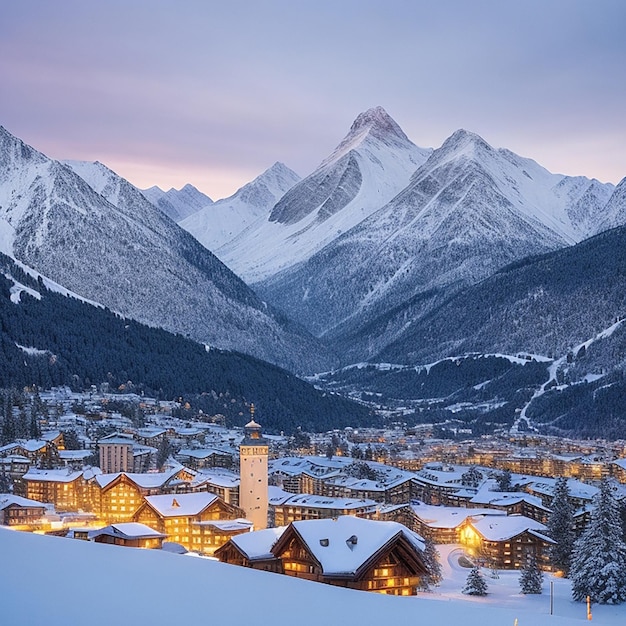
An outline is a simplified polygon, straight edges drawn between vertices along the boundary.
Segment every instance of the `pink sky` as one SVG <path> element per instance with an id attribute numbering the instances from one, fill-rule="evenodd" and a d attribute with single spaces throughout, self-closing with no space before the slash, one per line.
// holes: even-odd
<path id="1" fill-rule="evenodd" d="M 53 158 L 100 160 L 138 186 L 180 187 L 189 181 L 214 199 L 227 196 L 279 160 L 303 176 L 311 172 L 346 133 L 359 112 L 381 104 L 418 146 L 437 147 L 455 130 L 462 127 L 479 134 L 495 147 L 506 147 L 559 173 L 588 176 L 616 183 L 626 175 L 626 128 L 623 109 L 626 101 L 626 40 L 621 32 L 626 20 L 626 4 L 618 0 L 566 0 L 511 2 L 496 0 L 429 2 L 352 0 L 299 3 L 286 0 L 215 2 L 121 1 L 88 4 L 79 0 L 24 0 L 4 5 L 0 29 L 0 125 Z"/>

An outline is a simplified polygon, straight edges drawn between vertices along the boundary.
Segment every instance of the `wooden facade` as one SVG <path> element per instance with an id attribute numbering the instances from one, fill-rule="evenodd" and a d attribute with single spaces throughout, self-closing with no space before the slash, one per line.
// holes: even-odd
<path id="1" fill-rule="evenodd" d="M 322 565 L 314 555 L 309 547 L 292 525 L 277 542 L 272 551 L 281 561 L 284 573 L 296 577 L 353 589 L 396 595 L 416 595 L 420 578 L 426 571 L 422 562 L 416 554 L 414 548 L 400 535 L 373 555 L 355 572 L 347 574 L 333 574 L 325 572 Z"/>
<path id="2" fill-rule="evenodd" d="M 88 487 L 81 471 L 62 472 L 55 470 L 47 471 L 43 470 L 39 471 L 32 470 L 23 476 L 27 498 L 41 502 L 54 504 L 57 511 L 64 511 L 73 512 L 82 509 L 85 496 L 84 492 Z"/>
<path id="3" fill-rule="evenodd" d="M 270 553 L 257 558 L 252 557 L 246 553 L 235 543 L 230 540 L 215 551 L 214 556 L 223 562 L 244 567 L 277 573 L 284 573 L 282 561 Z"/>
<path id="4" fill-rule="evenodd" d="M 139 508 L 133 518 L 135 521 L 148 525 L 167 535 L 169 541 L 178 543 L 190 551 L 211 555 L 234 535 L 249 531 L 251 525 L 242 521 L 234 522 L 244 517 L 244 513 L 240 508 L 226 503 L 217 496 L 213 497 L 205 506 L 190 510 L 184 504 L 185 493 L 175 496 L 167 496 L 174 505 L 166 508 L 157 503 L 157 499 L 147 498 Z M 164 500 L 165 496 L 160 496 L 159 500 Z M 223 523 L 230 520 L 231 524 Z M 192 496 L 201 494 L 188 494 Z M 179 499 L 183 505 L 179 505 Z"/>
<path id="5" fill-rule="evenodd" d="M 30 526 L 39 525 L 46 514 L 46 508 L 44 504 L 9 494 L 0 494 L 0 525 L 15 526 Z"/>
<path id="6" fill-rule="evenodd" d="M 126 523 L 120 524 L 113 524 L 100 530 L 89 533 L 90 537 L 94 542 L 129 547 L 151 549 L 161 549 L 165 535 L 157 532 L 153 529 L 140 524 Z"/>
<path id="7" fill-rule="evenodd" d="M 549 547 L 555 542 L 541 532 L 532 528 L 508 532 L 495 533 L 499 536 L 494 536 L 487 532 L 485 524 L 481 526 L 470 518 L 463 525 L 460 533 L 461 541 L 475 559 L 488 567 L 500 569 L 519 569 L 525 566 L 530 555 L 534 556 L 540 568 L 546 570 L 550 570 L 551 566 L 548 553 Z M 485 518 L 479 522 L 496 522 Z"/>
<path id="8" fill-rule="evenodd" d="M 110 523 L 115 522 L 129 522 L 133 520 L 136 513 L 144 501 L 143 496 L 148 494 L 125 474 L 119 474 L 115 479 L 101 488 L 100 497 L 100 515 L 103 520 Z"/>

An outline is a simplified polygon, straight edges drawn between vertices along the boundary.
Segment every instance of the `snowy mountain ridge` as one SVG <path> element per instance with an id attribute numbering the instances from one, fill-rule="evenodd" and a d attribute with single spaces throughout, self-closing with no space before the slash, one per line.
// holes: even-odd
<path id="1" fill-rule="evenodd" d="M 531 160 L 520 157 L 507 150 L 496 150 L 479 136 L 459 129 L 413 173 L 407 186 L 387 204 L 335 239 L 306 261 L 288 268 L 255 285 L 259 293 L 316 334 L 333 343 L 340 342 L 341 350 L 354 361 L 370 358 L 418 319 L 453 293 L 485 278 L 507 264 L 520 258 L 568 246 L 592 233 L 581 233 L 580 222 L 592 229 L 596 227 L 597 207 L 604 205 L 614 191 L 612 185 L 602 185 L 595 181 L 552 174 Z M 593 215 L 583 215 L 583 197 Z"/>
<path id="2" fill-rule="evenodd" d="M 274 312 L 214 256 L 146 199 L 139 190 L 101 164 L 72 164 L 96 189 L 67 165 L 51 160 L 14 137 L 3 128 L 0 132 L 0 216 L 2 248 L 5 253 L 85 299 L 97 302 L 127 317 L 185 335 L 210 346 L 242 351 L 297 371 L 309 358 L 316 362 L 324 352 L 314 339 Z"/>
<path id="3" fill-rule="evenodd" d="M 214 252 L 245 230 L 253 227 L 258 220 L 265 220 L 272 208 L 283 195 L 300 180 L 299 176 L 284 164 L 277 162 L 252 181 L 242 187 L 230 197 L 217 201 L 211 205 L 197 211 L 179 222 L 180 226 L 189 232 L 208 249 Z"/>
<path id="4" fill-rule="evenodd" d="M 330 156 L 326 158 L 314 172 L 296 184 L 280 198 L 265 221 L 260 220 L 229 242 L 215 250 L 216 254 L 239 275 L 249 282 L 256 282 L 306 259 L 360 222 L 386 203 L 407 185 L 411 175 L 428 157 L 431 151 L 414 145 L 381 107 L 362 113 L 352 126 L 350 131 Z"/>
<path id="5" fill-rule="evenodd" d="M 212 204 L 213 200 L 190 184 L 186 184 L 179 190 L 172 188 L 167 191 L 163 191 L 157 186 L 150 187 L 149 189 L 142 190 L 143 195 L 151 202 L 177 223 L 205 207 Z"/>

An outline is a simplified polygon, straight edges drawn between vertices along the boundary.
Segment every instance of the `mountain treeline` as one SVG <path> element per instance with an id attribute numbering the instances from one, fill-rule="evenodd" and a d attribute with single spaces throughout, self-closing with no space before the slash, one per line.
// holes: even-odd
<path id="1" fill-rule="evenodd" d="M 165 399 L 183 398 L 189 402 L 199 397 L 204 411 L 225 414 L 230 423 L 243 424 L 250 418 L 245 407 L 254 402 L 264 427 L 269 431 L 290 433 L 299 426 L 308 431 L 320 431 L 339 427 L 372 424 L 376 418 L 364 407 L 334 394 L 325 393 L 278 367 L 239 353 L 210 349 L 185 337 L 147 326 L 76 299 L 47 289 L 41 279 L 36 280 L 5 256 L 0 254 L 0 388 L 32 386 L 43 388 L 64 385 L 80 390 L 107 382 L 110 390 L 143 393 Z"/>

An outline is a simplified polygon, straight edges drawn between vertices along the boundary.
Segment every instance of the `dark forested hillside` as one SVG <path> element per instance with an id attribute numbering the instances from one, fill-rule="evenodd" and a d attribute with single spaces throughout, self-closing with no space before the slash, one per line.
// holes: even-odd
<path id="1" fill-rule="evenodd" d="M 364 407 L 333 394 L 324 393 L 281 368 L 239 353 L 211 349 L 185 338 L 123 318 L 106 309 L 98 308 L 45 288 L 43 281 L 32 278 L 4 255 L 0 255 L 0 387 L 21 387 L 34 384 L 43 388 L 66 384 L 77 390 L 106 381 L 112 390 L 120 388 L 167 398 L 205 394 L 205 407 L 224 414 L 234 424 L 247 421 L 246 403 L 254 402 L 267 430 L 290 432 L 299 426 L 312 431 L 371 423 L 375 419 Z"/>
<path id="2" fill-rule="evenodd" d="M 607 328 L 626 313 L 626 226 L 603 233 L 574 246 L 541 256 L 527 258 L 503 269 L 482 282 L 462 291 L 413 324 L 408 324 L 402 337 L 379 354 L 376 360 L 410 364 L 427 362 L 451 355 L 472 352 L 500 352 L 512 354 L 522 351 L 557 357 L 565 354 L 573 347 Z"/>

